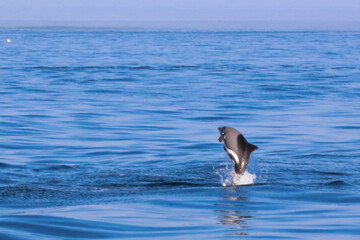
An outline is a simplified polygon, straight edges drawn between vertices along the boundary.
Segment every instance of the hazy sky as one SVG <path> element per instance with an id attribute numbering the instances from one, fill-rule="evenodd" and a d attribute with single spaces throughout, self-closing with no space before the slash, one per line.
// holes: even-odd
<path id="1" fill-rule="evenodd" d="M 232 27 L 277 28 L 315 28 L 360 29 L 360 0 L 126 0 L 4 0 L 0 0 L 0 26 L 15 25 L 28 25 L 105 26 L 136 26 L 140 27 L 155 26 L 191 27 L 192 26 L 211 27 L 232 25 Z"/>

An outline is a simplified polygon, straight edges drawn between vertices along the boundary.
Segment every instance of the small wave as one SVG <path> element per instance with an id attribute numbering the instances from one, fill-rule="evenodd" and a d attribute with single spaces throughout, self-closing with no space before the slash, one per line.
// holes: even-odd
<path id="1" fill-rule="evenodd" d="M 12 167 L 12 165 L 5 163 L 0 162 L 0 168 L 7 168 Z"/>
<path id="2" fill-rule="evenodd" d="M 323 154 L 314 153 L 310 154 L 307 154 L 294 156 L 294 158 L 298 159 L 315 158 L 330 158 L 328 157 L 337 158 L 341 158 L 346 157 L 346 156 L 338 154 Z"/>
<path id="3" fill-rule="evenodd" d="M 342 180 L 334 180 L 336 181 L 332 181 L 324 184 L 324 185 L 333 186 L 349 186 L 351 185 Z"/>
<path id="4" fill-rule="evenodd" d="M 173 181 L 175 182 L 168 182 L 152 183 L 146 184 L 147 187 L 171 187 L 180 186 L 185 187 L 200 186 L 204 186 L 204 184 L 188 182 Z"/>
<path id="5" fill-rule="evenodd" d="M 104 89 L 92 89 L 90 90 L 85 90 L 85 92 L 90 93 L 95 93 L 110 94 L 117 94 L 122 93 L 122 92 L 118 90 Z"/>
<path id="6" fill-rule="evenodd" d="M 200 66 L 194 65 L 170 65 L 172 66 L 167 66 L 163 69 L 166 71 L 172 71 L 187 70 L 197 69 L 201 67 Z"/>
<path id="7" fill-rule="evenodd" d="M 84 152 L 83 156 L 100 156 L 117 155 L 115 156 L 124 155 L 135 155 L 144 154 L 147 152 L 143 151 L 136 150 L 134 151 L 96 151 L 85 153 Z"/>
<path id="8" fill-rule="evenodd" d="M 25 69 L 35 69 L 56 70 L 77 70 L 96 69 L 120 69 L 139 70 L 156 69 L 155 66 L 143 65 L 113 65 L 111 66 L 37 66 L 25 67 Z M 159 67 L 161 68 L 159 69 L 172 70 L 193 69 L 197 69 L 201 67 L 197 65 L 164 65 Z M 12 69 L 10 68 L 0 68 L 1 69 Z"/>
<path id="9" fill-rule="evenodd" d="M 337 129 L 350 130 L 355 130 L 360 129 L 360 126 L 350 125 L 352 126 L 339 126 L 333 127 Z"/>
<path id="10" fill-rule="evenodd" d="M 192 120 L 201 121 L 209 121 L 226 120 L 233 119 L 233 117 L 227 116 L 204 116 L 200 117 L 189 117 L 188 119 Z"/>
<path id="11" fill-rule="evenodd" d="M 57 165 L 48 167 L 44 168 L 47 170 L 70 170 L 74 169 L 74 167 L 69 165 Z"/>
<path id="12" fill-rule="evenodd" d="M 34 66 L 30 67 L 25 67 L 25 69 L 68 69 L 71 67 L 65 66 Z"/>
<path id="13" fill-rule="evenodd" d="M 14 165 L 2 162 L 0 162 L 0 169 L 11 168 L 24 168 L 24 166 L 20 165 Z"/>
<path id="14" fill-rule="evenodd" d="M 312 172 L 320 174 L 329 175 L 341 175 L 339 176 L 343 175 L 347 175 L 346 173 L 338 172 L 323 171 L 313 170 L 314 171 L 310 171 Z"/>
<path id="15" fill-rule="evenodd" d="M 129 67 L 129 69 L 138 70 L 143 70 L 144 68 L 144 70 L 153 68 L 150 66 L 145 65 L 143 66 L 135 66 Z"/>

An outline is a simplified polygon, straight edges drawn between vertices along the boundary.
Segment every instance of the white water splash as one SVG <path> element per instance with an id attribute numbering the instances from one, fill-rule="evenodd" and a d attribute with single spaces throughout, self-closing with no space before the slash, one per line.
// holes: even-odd
<path id="1" fill-rule="evenodd" d="M 233 185 L 249 185 L 254 184 L 255 178 L 256 180 L 256 175 L 254 174 L 252 174 L 247 171 L 246 171 L 242 174 L 244 175 L 239 175 L 235 173 L 233 173 L 232 184 Z"/>
<path id="2" fill-rule="evenodd" d="M 248 171 L 245 171 L 243 175 L 239 175 L 234 172 L 233 165 L 231 164 L 226 164 L 225 168 L 215 171 L 216 174 L 220 176 L 222 185 L 223 187 L 233 185 L 233 186 L 238 185 L 250 185 L 254 184 L 256 178 L 256 174 L 249 173 Z"/>

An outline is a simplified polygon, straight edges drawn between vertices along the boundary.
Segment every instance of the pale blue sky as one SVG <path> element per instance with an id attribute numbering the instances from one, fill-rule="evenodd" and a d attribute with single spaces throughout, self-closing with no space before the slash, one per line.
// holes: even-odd
<path id="1" fill-rule="evenodd" d="M 126 1 L 122 0 L 0 0 L 0 26 L 27 25 L 25 26 L 37 25 L 46 26 L 50 25 L 83 26 L 153 27 L 216 28 L 247 28 L 274 29 L 279 28 L 290 29 L 294 28 L 321 29 L 360 29 L 360 0 L 130 0 Z"/>

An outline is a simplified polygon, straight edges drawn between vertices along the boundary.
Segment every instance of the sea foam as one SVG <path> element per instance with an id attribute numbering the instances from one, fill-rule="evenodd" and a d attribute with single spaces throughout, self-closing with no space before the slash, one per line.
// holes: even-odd
<path id="1" fill-rule="evenodd" d="M 256 180 L 256 175 L 248 172 L 249 171 L 245 171 L 242 176 L 235 173 L 233 173 L 232 181 L 232 185 L 249 185 L 254 184 L 255 178 Z"/>

